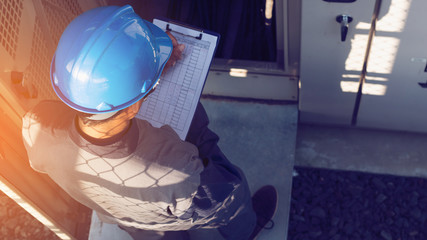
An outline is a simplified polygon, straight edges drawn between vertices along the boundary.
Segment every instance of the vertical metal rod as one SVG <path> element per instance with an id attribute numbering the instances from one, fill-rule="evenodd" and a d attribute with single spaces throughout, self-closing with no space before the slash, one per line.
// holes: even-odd
<path id="1" fill-rule="evenodd" d="M 46 18 L 47 15 L 45 11 L 41 0 L 33 0 L 32 2 L 35 10 L 36 12 L 36 17 L 38 17 L 40 24 L 41 30 L 43 34 L 43 36 L 47 44 L 47 46 L 52 47 L 55 49 L 56 47 L 55 41 L 52 39 L 52 35 L 53 36 L 49 27 L 49 23 L 47 17 Z"/>
<path id="2" fill-rule="evenodd" d="M 376 23 L 378 19 L 380 9 L 382 0 L 376 0 L 374 11 L 372 17 L 368 40 L 362 70 L 359 81 L 359 86 L 353 111 L 351 125 L 354 126 L 357 124 L 358 112 L 359 112 L 360 104 L 362 96 L 363 84 L 364 84 L 367 71 L 367 66 L 371 47 L 373 38 L 376 31 Z"/>

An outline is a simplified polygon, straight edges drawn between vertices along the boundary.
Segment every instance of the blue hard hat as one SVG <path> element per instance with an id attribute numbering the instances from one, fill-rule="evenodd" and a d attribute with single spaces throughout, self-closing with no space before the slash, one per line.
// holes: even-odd
<path id="1" fill-rule="evenodd" d="M 82 112 L 97 114 L 118 111 L 135 103 L 145 96 L 157 83 L 164 67 L 172 52 L 172 42 L 168 35 L 158 27 L 140 18 L 133 10 L 131 6 L 127 5 L 123 7 L 113 6 L 101 7 L 90 10 L 75 18 L 64 31 L 59 42 L 51 64 L 51 81 L 54 89 L 59 98 L 72 108 Z"/>

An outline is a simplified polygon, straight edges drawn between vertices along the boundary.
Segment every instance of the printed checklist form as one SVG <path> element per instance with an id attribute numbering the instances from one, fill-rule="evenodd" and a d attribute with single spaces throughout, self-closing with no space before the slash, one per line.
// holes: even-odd
<path id="1" fill-rule="evenodd" d="M 160 127 L 164 125 L 168 125 L 172 127 L 183 141 L 185 140 L 204 86 L 207 76 L 215 51 L 219 39 L 219 35 L 188 27 L 172 22 L 154 19 L 153 23 L 165 31 L 171 31 L 172 35 L 176 38 L 179 44 L 184 44 L 185 48 L 181 60 L 177 61 L 174 67 L 169 68 L 167 72 L 160 78 L 160 82 L 156 89 L 147 99 L 142 105 L 136 117 L 148 121 L 155 127 Z"/>

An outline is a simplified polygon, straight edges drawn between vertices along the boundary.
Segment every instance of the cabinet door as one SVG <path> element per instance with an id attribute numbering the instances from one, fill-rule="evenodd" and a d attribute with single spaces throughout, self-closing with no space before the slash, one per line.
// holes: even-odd
<path id="1" fill-rule="evenodd" d="M 327 2 L 322 0 L 302 0 L 302 23 L 301 38 L 300 97 L 299 101 L 300 115 L 300 121 L 305 122 L 350 125 L 357 91 L 360 74 L 362 67 L 375 1 L 369 0 L 360 0 L 350 3 Z M 345 41 L 341 41 L 341 25 L 336 21 L 336 17 L 342 14 L 352 16 L 352 21 L 348 26 L 348 32 Z"/>
<path id="2" fill-rule="evenodd" d="M 358 126 L 399 130 L 427 132 L 427 88 L 422 88 L 418 83 L 426 83 L 427 79 L 426 67 L 427 57 L 427 30 L 424 25 L 427 20 L 425 12 L 427 8 L 427 1 L 417 1 L 391 1 L 390 6 L 384 5 L 380 9 L 384 16 L 378 20 L 376 35 L 373 40 L 368 66 L 368 73 L 365 84 L 358 117 Z"/>

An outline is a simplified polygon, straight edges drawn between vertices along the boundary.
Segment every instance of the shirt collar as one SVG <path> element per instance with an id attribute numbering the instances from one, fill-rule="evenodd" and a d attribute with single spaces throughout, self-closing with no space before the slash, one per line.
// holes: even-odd
<path id="1" fill-rule="evenodd" d="M 74 143 L 82 149 L 92 154 L 102 157 L 110 158 L 115 159 L 126 157 L 135 152 L 138 143 L 139 135 L 139 130 L 137 125 L 135 121 L 131 120 L 130 126 L 127 131 L 112 138 L 106 140 L 96 139 L 89 136 L 82 132 L 78 126 L 77 117 L 71 127 L 69 133 L 70 137 Z"/>

